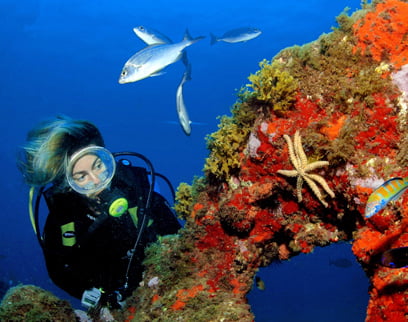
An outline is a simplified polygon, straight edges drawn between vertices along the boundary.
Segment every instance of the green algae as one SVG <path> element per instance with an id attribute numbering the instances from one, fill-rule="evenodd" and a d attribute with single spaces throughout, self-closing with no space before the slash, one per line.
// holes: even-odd
<path id="1" fill-rule="evenodd" d="M 240 166 L 240 159 L 239 154 L 242 150 L 242 146 L 247 139 L 250 133 L 249 129 L 242 128 L 230 117 L 224 116 L 220 118 L 219 130 L 218 131 L 207 136 L 207 147 L 211 152 L 210 156 L 205 161 L 204 170 L 209 176 L 213 175 L 217 180 L 226 181 L 235 172 L 237 172 Z"/>
<path id="2" fill-rule="evenodd" d="M 193 201 L 192 193 L 192 189 L 191 185 L 186 184 L 188 183 L 181 182 L 178 187 L 176 192 L 175 203 L 174 208 L 176 212 L 178 217 L 182 219 L 186 219 L 189 215 L 191 213 Z"/>
<path id="3" fill-rule="evenodd" d="M 298 87 L 297 81 L 285 69 L 283 64 L 278 60 L 274 60 L 270 63 L 265 59 L 259 63 L 260 70 L 255 73 L 250 75 L 248 78 L 251 83 L 246 86 L 253 89 L 255 98 L 260 101 L 264 102 L 268 105 L 275 111 L 284 111 L 289 109 L 295 101 L 295 98 Z"/>
<path id="4" fill-rule="evenodd" d="M 204 165 L 204 170 L 208 180 L 211 182 L 214 180 L 219 181 L 227 181 L 230 177 L 238 172 L 241 160 L 240 154 L 243 150 L 253 126 L 254 121 L 259 115 L 259 105 L 250 103 L 254 95 L 242 89 L 238 94 L 238 99 L 231 110 L 232 116 L 225 116 L 220 117 L 219 130 L 211 134 L 206 137 L 207 147 L 211 152 Z"/>
<path id="5" fill-rule="evenodd" d="M 74 311 L 68 301 L 60 300 L 51 293 L 35 286 L 29 285 L 23 285 L 14 287 L 8 290 L 1 303 L 0 308 L 0 321 L 47 321 L 51 322 L 58 321 L 76 321 L 76 317 Z"/>
<path id="6" fill-rule="evenodd" d="M 160 241 L 150 245 L 146 251 L 147 259 L 143 262 L 146 267 L 144 282 L 134 293 L 132 297 L 128 299 L 125 310 L 135 312 L 132 316 L 132 321 L 220 321 L 249 321 L 247 317 L 251 315 L 249 305 L 243 303 L 240 297 L 231 293 L 232 286 L 227 283 L 229 288 L 225 290 L 219 285 L 220 289 L 216 293 L 209 293 L 206 284 L 207 276 L 198 277 L 196 269 L 203 270 L 201 266 L 195 267 L 194 263 L 203 255 L 196 247 L 192 247 L 194 239 L 190 234 L 184 234 L 182 229 L 181 235 L 165 236 Z M 202 286 L 196 294 L 192 295 L 180 296 L 180 291 L 184 290 L 186 295 L 192 288 Z M 160 278 L 157 286 L 147 286 L 146 282 L 157 276 Z M 174 306 L 179 301 L 183 302 L 183 306 L 180 310 Z M 199 226 L 193 229 L 199 234 Z M 154 297 L 154 303 L 151 302 Z"/>
<path id="7" fill-rule="evenodd" d="M 174 208 L 179 218 L 186 220 L 189 216 L 192 210 L 193 205 L 195 204 L 201 191 L 204 191 L 207 185 L 205 177 L 201 177 L 195 176 L 192 185 L 182 182 L 179 185 L 176 192 L 175 203 Z"/>
<path id="8" fill-rule="evenodd" d="M 189 267 L 191 258 L 189 257 L 188 253 L 192 251 L 192 246 L 188 243 L 180 243 L 180 235 L 166 235 L 156 242 L 151 244 L 146 250 L 146 258 L 142 264 L 151 271 L 153 276 L 156 274 L 160 275 L 163 285 L 173 285 L 178 284 L 178 281 L 183 279 L 190 274 Z M 177 275 L 173 273 L 177 271 Z"/>

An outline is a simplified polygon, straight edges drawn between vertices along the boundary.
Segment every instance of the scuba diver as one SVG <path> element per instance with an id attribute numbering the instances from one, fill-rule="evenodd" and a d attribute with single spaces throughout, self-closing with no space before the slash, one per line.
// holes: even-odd
<path id="1" fill-rule="evenodd" d="M 156 241 L 159 236 L 176 233 L 181 226 L 164 197 L 154 191 L 155 173 L 149 160 L 138 153 L 128 152 L 113 154 L 105 148 L 103 139 L 97 127 L 89 122 L 61 116 L 42 123 L 28 133 L 27 141 L 19 158 L 19 167 L 27 184 L 31 186 L 30 196 L 33 200 L 34 191 L 38 191 L 34 210 L 30 201 L 30 213 L 33 226 L 43 251 L 49 276 L 56 285 L 81 301 L 83 305 L 88 308 L 98 305 L 119 308 L 122 301 L 134 291 L 142 279 L 144 250 L 148 244 Z M 42 234 L 39 233 L 38 215 L 41 196 L 45 198 L 49 211 Z M 135 156 L 147 163 L 147 168 L 133 166 L 127 158 L 117 161 L 114 156 L 119 157 L 125 155 Z"/>

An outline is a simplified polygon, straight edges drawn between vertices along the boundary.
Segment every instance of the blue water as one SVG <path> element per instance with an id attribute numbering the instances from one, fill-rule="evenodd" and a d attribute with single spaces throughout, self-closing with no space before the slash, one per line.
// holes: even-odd
<path id="1" fill-rule="evenodd" d="M 2 151 L 0 161 L 3 176 L 0 187 L 2 206 L 0 218 L 0 279 L 13 285 L 19 282 L 38 285 L 64 298 L 71 299 L 52 284 L 46 273 L 41 252 L 31 227 L 27 211 L 28 190 L 15 166 L 15 155 L 19 145 L 24 142 L 26 133 L 37 122 L 57 114 L 65 114 L 75 118 L 88 119 L 100 127 L 109 149 L 113 151 L 134 150 L 147 156 L 153 163 L 157 171 L 166 174 L 175 186 L 184 181 L 190 183 L 195 175 L 200 175 L 207 153 L 204 136 L 217 130 L 217 116 L 227 114 L 236 99 L 236 91 L 248 82 L 246 77 L 257 71 L 259 62 L 264 58 L 270 59 L 285 47 L 302 44 L 315 40 L 320 34 L 329 32 L 335 24 L 335 17 L 346 7 L 359 8 L 361 0 L 340 0 L 332 1 L 314 0 L 280 1 L 274 0 L 196 1 L 190 0 L 158 1 L 54 0 L 0 0 L 0 20 L 2 24 L 0 35 L 0 98 Z M 340 268 L 329 264 L 330 259 L 345 258 L 353 260 L 348 243 L 317 250 L 311 255 L 297 257 L 286 263 L 262 269 L 259 274 L 266 284 L 265 291 L 254 290 L 249 296 L 257 321 L 364 321 L 368 282 L 357 263 L 347 268 Z M 132 28 L 139 25 L 154 27 L 174 40 L 181 39 L 187 26 L 193 36 L 204 35 L 208 37 L 187 49 L 193 70 L 192 80 L 184 85 L 184 98 L 192 120 L 201 124 L 193 125 L 192 135 L 188 138 L 177 123 L 175 92 L 184 70 L 181 62 L 169 66 L 165 75 L 146 79 L 136 83 L 120 85 L 117 81 L 122 67 L 126 60 L 145 45 L 133 34 Z M 246 43 L 209 45 L 209 32 L 219 35 L 231 29 L 246 26 L 258 27 L 263 31 L 262 36 Z"/>

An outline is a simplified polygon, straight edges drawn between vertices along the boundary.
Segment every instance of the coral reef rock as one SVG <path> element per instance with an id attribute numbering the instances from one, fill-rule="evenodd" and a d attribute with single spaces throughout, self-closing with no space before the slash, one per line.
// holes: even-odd
<path id="1" fill-rule="evenodd" d="M 49 292 L 35 286 L 29 285 L 20 285 L 12 288 L 8 290 L 3 299 L 0 306 L 0 321 L 59 321 L 63 322 L 68 321 L 76 321 L 76 316 L 68 301 L 60 300 Z"/>

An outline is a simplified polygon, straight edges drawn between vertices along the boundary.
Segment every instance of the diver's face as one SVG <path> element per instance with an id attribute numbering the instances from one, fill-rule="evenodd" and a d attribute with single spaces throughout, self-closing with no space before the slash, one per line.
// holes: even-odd
<path id="1" fill-rule="evenodd" d="M 97 195 L 106 188 L 108 188 L 115 173 L 116 165 L 114 157 L 109 151 L 102 147 L 96 146 L 88 146 L 78 151 L 71 156 L 66 165 L 66 180 L 70 187 L 75 191 L 85 196 L 92 197 Z"/>
<path id="2" fill-rule="evenodd" d="M 106 179 L 106 166 L 99 157 L 93 154 L 87 154 L 78 159 L 72 170 L 72 177 L 76 184 L 81 187 L 86 189 L 90 189 L 100 184 L 104 180 Z"/>

